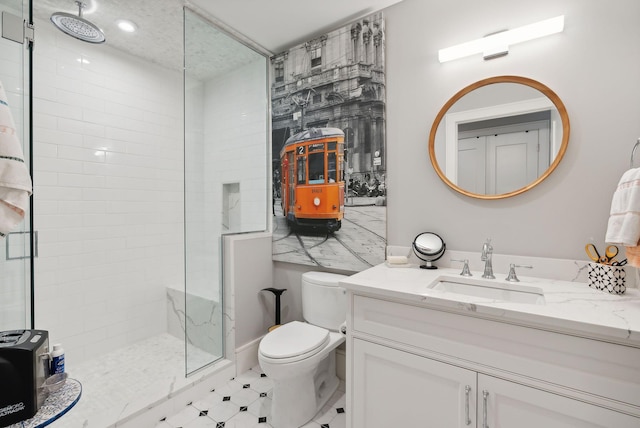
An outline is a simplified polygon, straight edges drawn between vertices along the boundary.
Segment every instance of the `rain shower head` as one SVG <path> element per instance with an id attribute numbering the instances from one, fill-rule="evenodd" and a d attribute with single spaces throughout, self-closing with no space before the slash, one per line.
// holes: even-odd
<path id="1" fill-rule="evenodd" d="M 75 15 L 63 12 L 57 12 L 52 14 L 50 18 L 53 24 L 63 32 L 77 39 L 91 43 L 96 43 L 96 44 L 105 42 L 105 36 L 101 29 L 89 21 L 82 17 L 82 11 L 85 6 L 84 2 L 78 1 L 74 2 L 78 5 L 79 11 L 77 16 Z"/>

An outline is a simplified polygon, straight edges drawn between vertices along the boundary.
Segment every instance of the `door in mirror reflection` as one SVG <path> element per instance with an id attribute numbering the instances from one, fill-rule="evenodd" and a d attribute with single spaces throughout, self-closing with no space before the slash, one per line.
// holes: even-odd
<path id="1" fill-rule="evenodd" d="M 464 131 L 459 128 L 457 145 L 458 159 L 457 177 L 453 177 L 453 181 L 463 188 L 477 193 L 493 195 L 511 192 L 524 186 L 533 181 L 547 170 L 551 163 L 550 156 L 549 119 L 532 122 L 496 127 L 472 129 Z"/>

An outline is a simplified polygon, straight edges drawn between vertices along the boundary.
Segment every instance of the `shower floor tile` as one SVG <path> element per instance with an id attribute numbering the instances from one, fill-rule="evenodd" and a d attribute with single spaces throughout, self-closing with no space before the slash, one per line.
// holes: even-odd
<path id="1" fill-rule="evenodd" d="M 165 333 L 139 342 L 134 345 L 116 350 L 79 365 L 67 365 L 68 375 L 82 383 L 82 395 L 80 401 L 71 411 L 49 425 L 50 428 L 80 428 L 87 427 L 96 428 L 113 427 L 123 414 L 134 409 L 140 411 L 174 391 L 184 386 L 181 382 L 188 383 L 193 381 L 184 378 L 185 366 L 184 341 Z M 207 356 L 210 362 L 213 357 L 207 354 L 197 355 L 197 350 L 190 349 L 190 356 L 195 355 L 205 361 Z M 199 412 L 192 417 L 198 418 Z M 172 428 L 172 424 L 164 427 Z"/>
<path id="2" fill-rule="evenodd" d="M 210 392 L 205 396 L 189 405 L 177 414 L 158 422 L 155 428 L 273 428 L 270 424 L 271 417 L 270 413 L 271 407 L 272 385 L 271 380 L 264 375 L 258 365 L 232 380 Z M 341 383 L 338 389 L 326 404 L 304 428 L 344 428 L 346 424 L 344 383 Z"/>

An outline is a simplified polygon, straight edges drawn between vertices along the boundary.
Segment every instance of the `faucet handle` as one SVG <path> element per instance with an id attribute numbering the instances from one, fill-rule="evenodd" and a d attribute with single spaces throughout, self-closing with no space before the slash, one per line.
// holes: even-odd
<path id="1" fill-rule="evenodd" d="M 483 245 L 481 253 L 481 261 L 485 261 L 491 257 L 489 256 L 493 253 L 493 248 L 491 244 L 491 238 L 487 238 Z"/>
<path id="2" fill-rule="evenodd" d="M 531 269 L 534 267 L 530 265 L 517 265 L 512 263 L 511 265 L 510 263 L 510 269 L 508 275 L 505 280 L 511 282 L 518 282 L 520 281 L 517 276 L 515 270 L 516 267 L 519 267 Z"/>
<path id="3" fill-rule="evenodd" d="M 469 268 L 469 260 L 467 259 L 450 259 L 450 261 L 455 262 L 460 262 L 464 263 L 463 269 L 462 270 L 460 274 L 462 276 L 468 277 L 472 276 L 472 275 Z"/>

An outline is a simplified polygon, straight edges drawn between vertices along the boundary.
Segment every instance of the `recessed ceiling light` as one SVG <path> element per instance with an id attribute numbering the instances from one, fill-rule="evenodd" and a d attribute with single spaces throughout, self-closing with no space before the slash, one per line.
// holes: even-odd
<path id="1" fill-rule="evenodd" d="M 134 32 L 138 29 L 137 28 L 136 24 L 131 21 L 127 20 L 118 20 L 116 22 L 118 26 L 122 31 L 130 33 Z"/>

